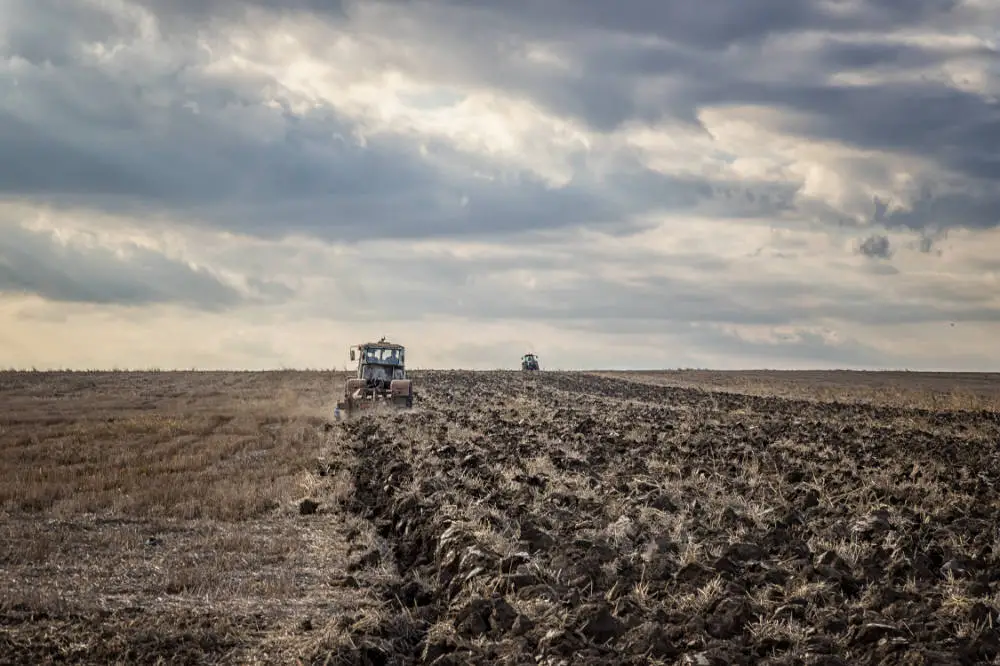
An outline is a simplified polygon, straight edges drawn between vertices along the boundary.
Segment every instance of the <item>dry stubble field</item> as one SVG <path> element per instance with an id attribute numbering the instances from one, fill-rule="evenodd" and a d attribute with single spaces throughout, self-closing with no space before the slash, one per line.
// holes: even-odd
<path id="1" fill-rule="evenodd" d="M 526 379 L 518 373 L 416 372 L 417 408 L 408 414 L 366 417 L 345 427 L 327 425 L 343 373 L 2 373 L 0 389 L 0 663 L 396 663 L 933 664 L 1000 663 L 1000 528 L 997 388 L 991 376 L 706 374 L 648 373 L 617 376 L 548 372 Z"/>

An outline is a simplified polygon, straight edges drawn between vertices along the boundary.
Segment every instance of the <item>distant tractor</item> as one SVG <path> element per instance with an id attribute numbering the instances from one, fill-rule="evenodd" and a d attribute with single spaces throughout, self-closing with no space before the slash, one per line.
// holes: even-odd
<path id="1" fill-rule="evenodd" d="M 348 380 L 345 384 L 344 398 L 336 404 L 335 416 L 338 420 L 343 416 L 350 417 L 360 411 L 374 408 L 381 405 L 402 409 L 413 408 L 413 389 L 411 381 L 405 374 L 405 346 L 389 342 L 383 337 L 377 342 L 368 342 L 350 347 L 350 359 L 357 362 L 357 376 Z"/>
<path id="2" fill-rule="evenodd" d="M 540 370 L 537 354 L 529 353 L 523 356 L 521 362 L 521 367 L 522 371 L 536 371 Z"/>

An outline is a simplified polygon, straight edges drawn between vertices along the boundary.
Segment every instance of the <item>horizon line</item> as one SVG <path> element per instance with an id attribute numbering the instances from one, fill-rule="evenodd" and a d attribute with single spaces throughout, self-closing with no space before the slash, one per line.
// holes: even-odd
<path id="1" fill-rule="evenodd" d="M 676 373 L 709 372 L 729 374 L 755 372 L 788 373 L 832 372 L 845 373 L 886 373 L 1000 375 L 1000 370 L 917 369 L 898 367 L 871 368 L 843 367 L 783 368 L 753 367 L 722 369 L 707 367 L 675 367 L 671 368 L 548 368 L 534 372 L 591 373 Z M 68 373 L 91 374 L 136 373 L 280 373 L 293 372 L 320 373 L 355 373 L 354 369 L 336 368 L 304 367 L 242 368 L 184 367 L 164 368 L 151 366 L 127 368 L 112 367 L 108 368 L 64 368 L 10 367 L 0 369 L 0 374 L 47 374 Z M 444 368 L 420 367 L 408 368 L 407 372 L 468 372 L 481 373 L 504 372 L 520 373 L 525 371 L 515 367 L 507 368 L 477 369 L 456 367 Z"/>

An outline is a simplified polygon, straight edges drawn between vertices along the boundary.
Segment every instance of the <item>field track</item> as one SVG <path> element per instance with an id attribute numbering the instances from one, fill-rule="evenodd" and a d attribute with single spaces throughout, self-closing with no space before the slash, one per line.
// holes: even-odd
<path id="1" fill-rule="evenodd" d="M 615 374 L 424 371 L 416 374 L 416 410 L 333 426 L 328 420 L 343 373 L 3 373 L 0 383 L 0 589 L 0 664 L 76 663 L 585 664 L 970 664 L 994 662 L 1000 654 L 1000 414 L 991 377 L 978 375 L 963 386 L 917 374 L 882 385 L 853 386 L 839 374 L 810 396 L 810 382 L 667 373 Z"/>

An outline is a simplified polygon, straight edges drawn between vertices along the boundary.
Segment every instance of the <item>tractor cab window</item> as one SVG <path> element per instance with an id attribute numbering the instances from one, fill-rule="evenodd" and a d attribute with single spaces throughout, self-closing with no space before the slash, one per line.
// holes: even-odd
<path id="1" fill-rule="evenodd" d="M 379 364 L 400 365 L 404 364 L 404 352 L 400 349 L 376 348 L 368 348 L 366 351 L 366 362 L 370 363 Z"/>

